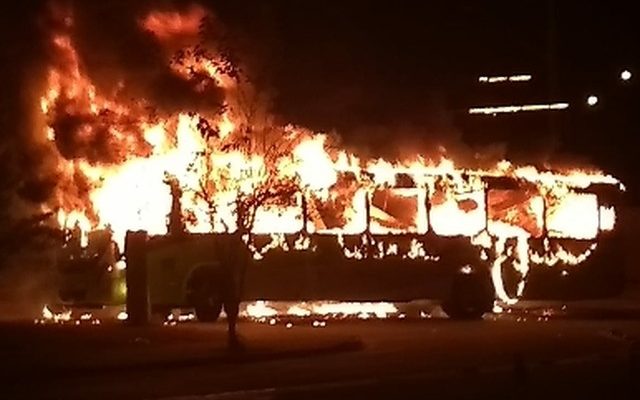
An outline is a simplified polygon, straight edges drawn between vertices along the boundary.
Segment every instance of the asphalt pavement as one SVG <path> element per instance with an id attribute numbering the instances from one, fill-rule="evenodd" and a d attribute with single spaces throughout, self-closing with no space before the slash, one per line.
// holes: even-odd
<path id="1" fill-rule="evenodd" d="M 203 324 L 192 322 L 170 326 L 130 327 L 114 322 L 91 324 L 40 325 L 29 321 L 0 323 L 0 336 L 3 362 L 2 385 L 7 399 L 217 399 L 240 398 L 278 399 L 327 398 L 564 398 L 639 398 L 640 366 L 640 320 L 577 320 L 514 317 L 488 318 L 483 321 L 452 321 L 440 318 L 376 320 L 326 320 L 324 327 L 310 319 L 245 322 L 239 326 L 245 350 L 232 352 L 226 348 L 224 324 Z"/>

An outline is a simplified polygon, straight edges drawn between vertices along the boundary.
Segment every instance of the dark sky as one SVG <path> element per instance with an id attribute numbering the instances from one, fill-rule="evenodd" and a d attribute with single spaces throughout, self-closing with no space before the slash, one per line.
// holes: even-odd
<path id="1" fill-rule="evenodd" d="M 637 79 L 640 75 L 637 25 L 630 2 L 544 1 L 373 2 L 369 1 L 320 2 L 279 1 L 259 6 L 214 6 L 222 19 L 244 27 L 258 39 L 267 37 L 265 46 L 271 48 L 272 82 L 278 93 L 277 110 L 292 120 L 319 129 L 336 128 L 346 140 L 384 150 L 393 147 L 393 142 L 414 142 L 419 150 L 422 142 L 432 143 L 432 137 L 451 136 L 473 147 L 499 142 L 505 144 L 510 157 L 527 160 L 587 161 L 623 177 L 636 197 L 635 154 L 638 147 L 639 103 Z M 566 101 L 572 104 L 569 111 L 500 117 L 467 116 L 466 110 L 469 105 L 489 104 L 538 103 L 548 101 Z M 478 75 L 533 73 L 532 83 L 506 87 L 478 85 Z M 636 73 L 632 82 L 623 85 L 618 75 L 624 67 Z M 601 99 L 597 108 L 586 107 L 586 97 L 593 92 Z"/>
<path id="2" fill-rule="evenodd" d="M 635 172 L 640 106 L 637 81 L 640 77 L 639 42 L 632 2 L 558 1 L 451 1 L 447 2 L 383 1 L 287 1 L 204 1 L 238 37 L 251 54 L 262 85 L 271 87 L 276 95 L 274 109 L 283 119 L 321 130 L 337 130 L 347 143 L 369 152 L 419 151 L 438 142 L 475 149 L 499 142 L 512 158 L 530 160 L 586 160 L 621 177 L 629 185 L 631 197 L 637 201 L 640 184 Z M 38 32 L 34 21 L 36 13 L 28 1 L 19 3 L 21 10 L 4 12 L 2 39 L 3 52 L 2 73 L 13 87 L 4 93 L 17 93 L 26 76 L 22 66 L 38 58 Z M 533 103 L 564 100 L 572 104 L 569 111 L 498 117 L 468 116 L 466 110 L 469 106 L 483 104 Z M 532 82 L 509 88 L 478 85 L 478 75 L 532 73 Z M 11 98 L 3 100 L 3 136 L 12 131 L 18 120 Z M 636 74 L 630 83 L 622 84 L 618 76 L 624 67 Z M 589 109 L 584 101 L 593 92 L 601 98 L 597 107 Z"/>

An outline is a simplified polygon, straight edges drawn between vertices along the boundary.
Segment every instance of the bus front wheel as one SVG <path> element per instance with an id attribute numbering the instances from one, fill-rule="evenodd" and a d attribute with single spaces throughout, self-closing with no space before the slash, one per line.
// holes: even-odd
<path id="1" fill-rule="evenodd" d="M 188 289 L 188 293 L 187 297 L 190 304 L 194 309 L 197 319 L 202 322 L 214 322 L 218 320 L 222 310 L 222 292 L 220 289 L 219 280 L 214 270 L 207 268 L 198 268 L 192 274 L 187 285 Z"/>

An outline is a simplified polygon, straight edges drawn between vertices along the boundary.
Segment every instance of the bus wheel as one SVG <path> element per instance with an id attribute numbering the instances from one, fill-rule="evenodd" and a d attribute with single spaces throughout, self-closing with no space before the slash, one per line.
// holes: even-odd
<path id="1" fill-rule="evenodd" d="M 442 304 L 442 309 L 451 319 L 468 320 L 474 320 L 481 319 L 484 313 L 489 312 L 492 307 L 494 296 L 489 275 L 480 271 L 476 271 L 473 267 L 466 265 L 459 270 L 454 276 L 452 282 L 449 294 L 444 300 Z"/>
<path id="2" fill-rule="evenodd" d="M 214 322 L 218 320 L 222 310 L 222 293 L 217 282 L 215 274 L 209 269 L 202 268 L 197 270 L 192 274 L 188 284 L 188 300 L 190 305 L 194 307 L 196 316 L 200 322 Z"/>

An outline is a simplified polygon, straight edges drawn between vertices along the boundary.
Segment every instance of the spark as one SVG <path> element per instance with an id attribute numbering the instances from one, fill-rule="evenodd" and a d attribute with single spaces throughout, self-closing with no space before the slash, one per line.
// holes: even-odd
<path id="1" fill-rule="evenodd" d="M 460 270 L 461 273 L 467 275 L 471 274 L 473 271 L 472 267 L 469 265 L 464 265 Z"/>

